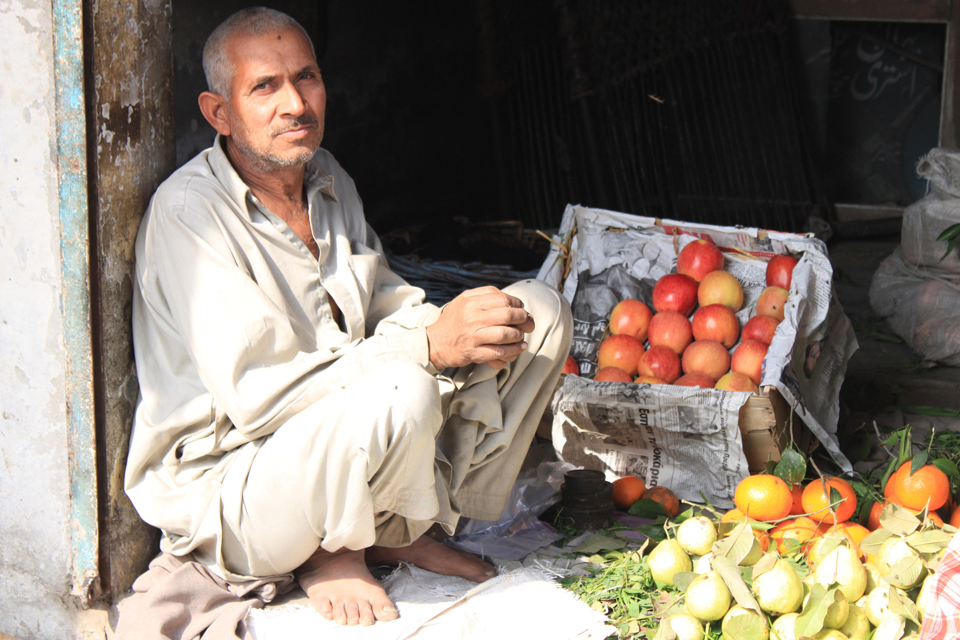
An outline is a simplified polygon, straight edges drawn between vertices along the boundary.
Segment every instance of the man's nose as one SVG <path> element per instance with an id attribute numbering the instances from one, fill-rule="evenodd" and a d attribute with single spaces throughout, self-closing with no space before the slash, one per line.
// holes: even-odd
<path id="1" fill-rule="evenodd" d="M 280 98 L 280 109 L 282 116 L 287 114 L 295 116 L 301 115 L 305 110 L 305 102 L 298 89 L 294 83 L 285 83 Z"/>

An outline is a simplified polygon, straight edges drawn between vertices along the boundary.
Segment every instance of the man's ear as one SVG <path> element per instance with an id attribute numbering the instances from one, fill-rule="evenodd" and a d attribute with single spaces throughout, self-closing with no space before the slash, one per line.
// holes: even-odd
<path id="1" fill-rule="evenodd" d="M 198 100 L 200 109 L 204 117 L 217 132 L 224 136 L 228 136 L 232 133 L 226 116 L 226 100 L 222 95 L 206 91 L 200 94 Z"/>

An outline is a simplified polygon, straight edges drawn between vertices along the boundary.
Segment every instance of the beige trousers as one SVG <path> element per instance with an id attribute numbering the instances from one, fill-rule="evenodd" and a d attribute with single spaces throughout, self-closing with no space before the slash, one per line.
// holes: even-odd
<path id="1" fill-rule="evenodd" d="M 541 282 L 528 280 L 507 287 L 505 291 L 521 299 L 535 320 L 536 330 L 527 336 L 528 349 L 499 372 L 486 365 L 470 365 L 433 376 L 414 363 L 399 361 L 382 367 L 312 405 L 267 438 L 249 445 L 258 447 L 251 467 L 225 476 L 221 491 L 221 533 L 216 550 L 200 550 L 199 556 L 221 559 L 221 568 L 234 575 L 267 576 L 292 572 L 320 546 L 329 551 L 410 544 L 436 522 L 452 533 L 460 515 L 487 520 L 499 519 L 542 415 L 552 395 L 571 343 L 571 313 L 563 296 Z"/>

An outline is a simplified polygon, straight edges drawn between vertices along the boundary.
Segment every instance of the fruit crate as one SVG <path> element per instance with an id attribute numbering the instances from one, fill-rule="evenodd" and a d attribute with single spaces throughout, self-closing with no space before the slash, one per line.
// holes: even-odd
<path id="1" fill-rule="evenodd" d="M 560 457 L 579 466 L 604 470 L 610 478 L 629 474 L 644 477 L 649 485 L 665 484 L 684 499 L 701 501 L 701 494 L 718 504 L 731 499 L 735 485 L 751 471 L 761 470 L 792 441 L 806 453 L 822 444 L 842 468 L 851 468 L 838 447 L 835 435 L 839 409 L 838 397 L 847 362 L 857 346 L 853 330 L 832 290 L 832 268 L 823 243 L 812 236 L 738 227 L 724 227 L 657 219 L 569 205 L 558 235 L 538 277 L 562 292 L 574 310 L 573 354 L 581 368 L 580 376 L 565 376 L 553 397 L 550 436 Z M 598 346 L 606 334 L 610 311 L 621 299 L 632 298 L 651 304 L 653 286 L 660 278 L 675 271 L 677 253 L 696 238 L 708 238 L 725 253 L 725 270 L 735 276 L 744 290 L 744 304 L 737 317 L 743 327 L 764 288 L 765 263 L 775 255 L 789 253 L 799 258 L 781 322 L 765 359 L 759 394 L 668 385 L 594 381 Z"/>

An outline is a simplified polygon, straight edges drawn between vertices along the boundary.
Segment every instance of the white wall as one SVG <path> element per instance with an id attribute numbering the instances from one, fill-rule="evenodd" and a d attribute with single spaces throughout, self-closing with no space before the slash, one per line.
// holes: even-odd
<path id="1" fill-rule="evenodd" d="M 52 14 L 50 0 L 16 0 L 0 3 L 0 129 L 0 631 L 25 640 L 75 638 L 75 614 L 69 596 L 70 541 L 62 315 L 54 99 Z"/>

